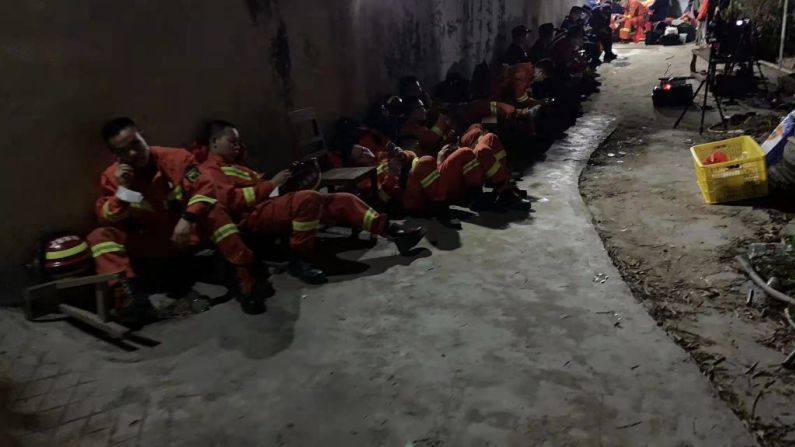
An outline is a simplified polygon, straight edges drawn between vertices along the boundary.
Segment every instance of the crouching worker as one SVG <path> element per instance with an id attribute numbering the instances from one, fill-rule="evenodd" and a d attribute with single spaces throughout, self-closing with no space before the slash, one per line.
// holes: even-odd
<path id="1" fill-rule="evenodd" d="M 388 217 L 375 211 L 352 193 L 335 193 L 323 194 L 313 190 L 303 190 L 271 197 L 275 189 L 285 184 L 290 177 L 290 171 L 282 171 L 270 180 L 264 180 L 260 174 L 241 163 L 241 142 L 238 130 L 230 123 L 222 121 L 213 121 L 207 124 L 201 143 L 208 148 L 207 158 L 201 165 L 218 189 L 218 198 L 230 211 L 237 225 L 253 233 L 290 237 L 290 246 L 295 257 L 289 266 L 290 273 L 307 283 L 318 284 L 326 281 L 325 272 L 315 267 L 319 258 L 315 250 L 315 237 L 320 225 L 342 226 L 382 236 L 395 243 L 400 253 L 405 254 L 425 236 L 423 228 L 409 228 L 394 222 L 390 223 Z"/>
<path id="2" fill-rule="evenodd" d="M 259 313 L 264 311 L 264 298 L 272 292 L 269 282 L 254 271 L 253 255 L 243 242 L 236 227 L 224 209 L 216 205 L 215 190 L 209 178 L 202 174 L 192 155 L 185 149 L 149 147 L 133 120 L 125 117 L 111 120 L 102 128 L 102 137 L 117 159 L 101 176 L 101 195 L 96 204 L 96 210 L 101 226 L 88 236 L 98 274 L 125 272 L 125 279 L 110 284 L 113 300 L 113 312 L 121 323 L 138 326 L 152 316 L 152 308 L 147 295 L 142 289 L 140 278 L 136 278 L 131 260 L 172 258 L 179 263 L 179 256 L 210 240 L 233 268 L 230 292 L 235 293 L 246 313 Z"/>
<path id="3" fill-rule="evenodd" d="M 496 208 L 492 197 L 483 191 L 485 176 L 477 155 L 472 149 L 449 144 L 441 149 L 437 157 L 425 156 L 418 156 L 415 152 L 392 145 L 387 154 L 379 156 L 379 198 L 389 206 L 397 204 L 410 214 L 420 216 L 432 216 L 443 225 L 457 229 L 461 227 L 460 221 L 451 217 L 450 205 L 466 206 L 475 211 L 488 211 Z M 408 147 L 414 146 L 409 138 L 402 141 Z"/>
<path id="4" fill-rule="evenodd" d="M 461 146 L 473 148 L 484 174 L 486 182 L 491 185 L 498 194 L 496 204 L 498 208 L 525 210 L 531 207 L 530 202 L 525 200 L 526 192 L 519 190 L 515 183 L 511 180 L 507 164 L 507 154 L 499 137 L 485 129 L 482 125 L 476 124 L 470 127 L 460 140 Z"/>

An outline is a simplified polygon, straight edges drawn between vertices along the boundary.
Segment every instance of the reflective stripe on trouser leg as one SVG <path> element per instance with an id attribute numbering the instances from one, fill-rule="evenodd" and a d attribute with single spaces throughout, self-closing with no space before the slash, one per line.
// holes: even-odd
<path id="1" fill-rule="evenodd" d="M 421 185 L 423 188 L 427 188 L 441 177 L 440 172 L 437 170 L 433 170 L 430 174 L 420 181 Z"/>
<path id="2" fill-rule="evenodd" d="M 126 254 L 126 250 L 124 246 L 118 243 L 114 242 L 103 242 L 93 245 L 91 248 L 93 257 L 96 258 L 111 253 L 115 253 Z"/>
<path id="3" fill-rule="evenodd" d="M 475 168 L 479 166 L 479 162 L 477 159 L 473 159 L 464 165 L 463 169 L 463 173 L 466 174 L 468 173 Z"/>
<path id="4" fill-rule="evenodd" d="M 502 166 L 498 163 L 500 162 L 495 162 L 492 166 L 486 173 L 486 177 L 490 179 L 495 175 L 496 175 L 499 170 Z"/>
<path id="5" fill-rule="evenodd" d="M 373 221 L 379 217 L 379 215 L 376 211 L 372 209 L 368 209 L 365 214 L 363 220 L 362 228 L 364 231 L 371 232 L 372 228 Z"/>
<path id="6" fill-rule="evenodd" d="M 236 225 L 232 223 L 222 226 L 214 231 L 211 237 L 212 242 L 217 245 L 225 239 L 234 234 L 240 233 Z"/>
<path id="7" fill-rule="evenodd" d="M 134 273 L 126 250 L 125 243 L 127 239 L 127 235 L 122 231 L 118 229 L 109 227 L 102 227 L 91 232 L 86 238 L 94 259 L 96 274 L 103 274 L 125 272 L 127 277 L 133 277 Z M 111 287 L 116 284 L 117 280 L 113 280 L 108 283 Z"/>
<path id="8" fill-rule="evenodd" d="M 306 222 L 294 220 L 293 219 L 292 224 L 293 231 L 298 232 L 302 232 L 315 231 L 320 228 L 320 224 L 318 220 Z"/>

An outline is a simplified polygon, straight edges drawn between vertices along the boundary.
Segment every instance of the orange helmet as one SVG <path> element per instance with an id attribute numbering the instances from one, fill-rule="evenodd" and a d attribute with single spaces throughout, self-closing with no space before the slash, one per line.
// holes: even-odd
<path id="1" fill-rule="evenodd" d="M 58 279 L 78 275 L 86 271 L 90 268 L 92 259 L 89 246 L 83 239 L 75 235 L 66 235 L 57 238 L 48 240 L 44 243 L 39 259 L 40 270 L 44 277 L 51 279 Z"/>

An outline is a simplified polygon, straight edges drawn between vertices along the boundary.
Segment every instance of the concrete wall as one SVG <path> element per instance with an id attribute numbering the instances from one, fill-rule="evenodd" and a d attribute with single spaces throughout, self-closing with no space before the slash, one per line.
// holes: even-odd
<path id="1" fill-rule="evenodd" d="M 2 216 L 0 220 L 0 277 L 6 290 L 20 283 L 19 266 L 26 261 L 35 239 L 45 232 L 66 229 L 83 232 L 91 227 L 98 173 L 110 160 L 96 132 L 102 121 L 114 115 L 130 115 L 141 124 L 151 144 L 184 145 L 201 119 L 220 117 L 239 123 L 259 165 L 271 171 L 289 161 L 288 137 L 284 131 L 286 110 L 312 105 L 326 124 L 342 113 L 360 115 L 374 99 L 393 91 L 395 77 L 412 73 L 434 82 L 454 66 L 469 74 L 477 62 L 490 59 L 505 46 L 510 29 L 520 23 L 536 24 L 560 20 L 574 1 L 442 0 L 291 0 L 189 0 L 114 2 L 103 0 L 33 0 L 15 3 L 13 10 L 0 16 L 0 120 L 2 126 L 4 163 L 0 164 Z"/>

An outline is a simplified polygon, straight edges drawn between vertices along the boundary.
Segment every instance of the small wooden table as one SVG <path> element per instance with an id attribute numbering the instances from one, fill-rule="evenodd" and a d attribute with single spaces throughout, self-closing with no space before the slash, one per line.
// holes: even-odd
<path id="1" fill-rule="evenodd" d="M 350 190 L 355 189 L 356 185 L 368 177 L 371 179 L 371 193 L 374 198 L 377 197 L 378 190 L 377 171 L 377 167 L 348 167 L 344 168 L 337 168 L 326 171 L 322 173 L 320 187 L 328 187 L 331 192 L 338 187 L 346 188 Z"/>
<path id="2" fill-rule="evenodd" d="M 120 339 L 130 333 L 129 329 L 110 320 L 107 283 L 111 280 L 117 280 L 123 276 L 119 273 L 113 273 L 64 279 L 54 281 L 29 287 L 25 296 L 24 308 L 27 319 L 34 321 L 49 314 L 59 313 L 76 319 L 108 334 L 111 338 Z M 93 312 L 62 302 L 60 292 L 69 289 L 75 289 L 84 287 L 93 288 L 95 303 L 95 311 Z"/>

